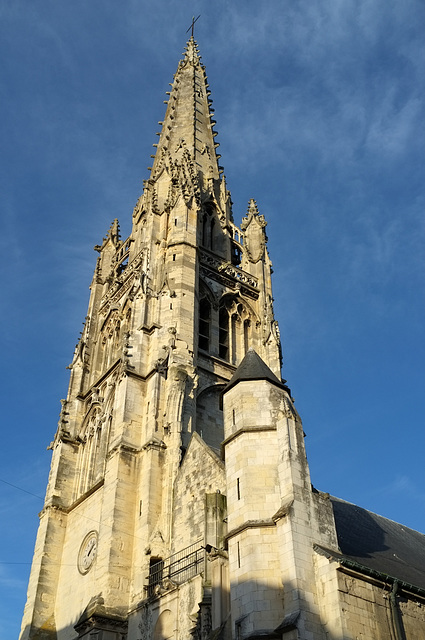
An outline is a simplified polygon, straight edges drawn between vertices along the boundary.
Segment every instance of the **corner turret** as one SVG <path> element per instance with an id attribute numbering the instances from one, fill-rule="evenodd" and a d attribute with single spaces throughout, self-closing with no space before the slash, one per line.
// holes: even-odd
<path id="1" fill-rule="evenodd" d="M 272 637 L 284 620 L 296 620 L 300 632 L 320 625 L 316 593 L 306 594 L 306 584 L 314 585 L 313 541 L 318 529 L 313 502 L 310 477 L 304 445 L 304 435 L 302 425 L 285 382 L 279 380 L 254 350 L 249 350 L 224 391 L 223 402 L 225 437 L 223 444 L 226 467 L 230 595 L 232 618 L 241 637 Z"/>

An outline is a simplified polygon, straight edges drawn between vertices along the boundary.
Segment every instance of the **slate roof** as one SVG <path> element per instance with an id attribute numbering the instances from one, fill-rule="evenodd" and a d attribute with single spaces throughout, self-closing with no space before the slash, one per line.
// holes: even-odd
<path id="1" fill-rule="evenodd" d="M 285 385 L 286 380 L 279 380 L 277 377 L 265 363 L 252 347 L 250 347 L 228 384 L 223 391 L 226 392 L 236 384 L 241 381 L 256 380 L 267 380 L 273 384 L 289 391 L 289 389 Z"/>
<path id="2" fill-rule="evenodd" d="M 335 520 L 339 546 L 344 558 L 368 569 L 425 590 L 425 535 L 407 527 L 337 498 L 331 497 Z"/>

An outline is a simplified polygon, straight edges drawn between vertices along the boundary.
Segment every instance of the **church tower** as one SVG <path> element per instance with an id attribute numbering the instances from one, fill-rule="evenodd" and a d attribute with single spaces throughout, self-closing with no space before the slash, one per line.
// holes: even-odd
<path id="1" fill-rule="evenodd" d="M 85 325 L 72 361 L 69 387 L 53 442 L 51 469 L 37 537 L 20 640 L 388 640 L 425 639 L 425 541 L 423 535 L 313 488 L 305 452 L 303 427 L 286 382 L 281 379 L 280 334 L 273 314 L 270 261 L 267 250 L 266 223 L 253 199 L 239 228 L 233 221 L 232 204 L 216 151 L 213 113 L 205 71 L 192 36 L 174 76 L 150 174 L 134 210 L 131 235 L 121 240 L 118 220 L 114 220 L 101 244 L 95 247 L 98 253 Z"/>
<path id="2" fill-rule="evenodd" d="M 52 444 L 52 464 L 38 533 L 20 639 L 68 640 L 92 637 L 107 640 L 193 637 L 224 624 L 229 607 L 226 553 L 223 549 L 226 521 L 226 489 L 222 443 L 225 437 L 221 394 L 251 347 L 280 381 L 280 340 L 272 306 L 271 265 L 267 250 L 266 223 L 252 199 L 240 228 L 233 221 L 232 202 L 219 161 L 209 87 L 196 43 L 191 37 L 174 76 L 150 174 L 134 210 L 130 237 L 121 239 L 118 221 L 114 220 L 102 242 L 94 248 L 98 253 L 85 325 L 73 357 L 67 398 L 63 402 L 57 433 Z"/>

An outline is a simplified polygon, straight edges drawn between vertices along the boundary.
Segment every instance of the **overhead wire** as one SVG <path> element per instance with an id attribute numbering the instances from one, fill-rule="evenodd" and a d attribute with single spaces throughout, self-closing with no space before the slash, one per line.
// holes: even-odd
<path id="1" fill-rule="evenodd" d="M 44 502 L 44 498 L 17 485 L 0 478 L 0 482 L 20 491 L 32 496 Z M 78 514 L 78 517 L 85 520 L 93 522 L 100 526 L 101 525 L 114 529 L 113 525 L 109 525 L 105 523 L 90 517 L 82 514 Z M 143 541 L 141 537 L 126 531 L 119 529 L 114 530 L 118 533 L 124 534 L 137 540 Z M 25 565 L 31 565 L 31 562 L 14 562 L 4 561 L 0 560 L 0 564 L 5 565 L 16 565 L 20 564 Z M 51 563 L 56 565 L 65 566 L 74 566 L 72 565 L 63 565 L 60 563 Z"/>

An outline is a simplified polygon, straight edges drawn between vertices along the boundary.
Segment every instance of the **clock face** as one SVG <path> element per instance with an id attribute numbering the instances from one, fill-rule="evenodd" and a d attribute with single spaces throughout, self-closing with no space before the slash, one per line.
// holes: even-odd
<path id="1" fill-rule="evenodd" d="M 98 539 L 98 535 L 96 531 L 92 531 L 85 537 L 81 545 L 78 557 L 78 568 L 81 574 L 85 574 L 89 571 L 93 564 L 96 557 L 97 551 Z"/>

